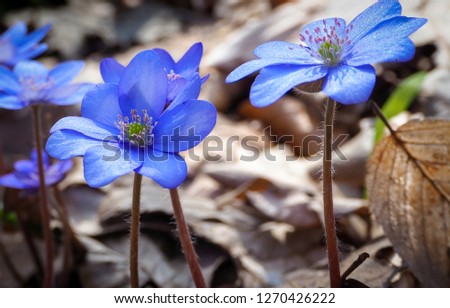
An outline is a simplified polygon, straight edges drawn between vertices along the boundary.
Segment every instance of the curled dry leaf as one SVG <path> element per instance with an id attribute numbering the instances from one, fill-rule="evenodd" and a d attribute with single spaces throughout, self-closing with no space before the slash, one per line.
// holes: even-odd
<path id="1" fill-rule="evenodd" d="M 393 257 L 390 255 L 380 255 L 382 251 L 391 247 L 389 240 L 384 237 L 372 241 L 363 247 L 354 251 L 347 256 L 345 260 L 340 264 L 343 271 L 347 269 L 358 257 L 362 253 L 367 253 L 371 256 L 349 275 L 349 279 L 355 279 L 371 287 L 375 288 L 391 286 L 391 279 L 397 267 L 389 260 Z M 324 269 L 326 266 L 315 267 L 311 269 L 300 269 L 293 271 L 286 275 L 282 287 L 297 288 L 301 287 L 312 288 L 320 288 L 327 287 L 329 283 L 328 271 Z"/>
<path id="2" fill-rule="evenodd" d="M 87 259 L 80 269 L 80 279 L 83 286 L 92 288 L 97 287 L 129 287 L 129 260 L 128 256 L 129 240 L 125 234 L 121 235 L 116 235 L 113 237 L 104 237 L 101 242 L 95 239 L 89 237 L 81 236 L 80 240 L 88 249 Z M 139 249 L 140 260 L 139 269 L 141 285 L 154 284 L 157 286 L 172 287 L 192 287 L 193 285 L 185 262 L 182 257 L 174 258 L 167 257 L 158 246 L 156 242 L 145 236 L 141 236 L 139 241 L 140 251 Z"/>
<path id="3" fill-rule="evenodd" d="M 400 127 L 396 133 L 398 140 L 391 136 L 385 139 L 376 146 L 368 164 L 367 186 L 370 205 L 377 219 L 383 227 L 385 232 L 393 244 L 394 248 L 407 263 L 424 286 L 429 287 L 450 287 L 450 155 L 450 122 L 443 120 L 429 120 L 411 121 Z"/>

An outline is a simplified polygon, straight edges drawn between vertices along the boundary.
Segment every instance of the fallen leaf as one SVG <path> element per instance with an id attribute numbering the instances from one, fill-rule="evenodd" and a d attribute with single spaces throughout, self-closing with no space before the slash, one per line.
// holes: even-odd
<path id="1" fill-rule="evenodd" d="M 392 253 L 387 254 L 380 253 L 388 249 L 392 252 L 391 244 L 386 237 L 376 239 L 359 249 L 352 251 L 341 263 L 342 273 L 356 260 L 361 253 L 367 253 L 371 256 L 360 265 L 349 275 L 349 279 L 356 280 L 370 287 L 390 287 L 392 279 L 398 268 L 391 260 L 397 255 Z M 286 275 L 281 287 L 304 287 L 309 288 L 328 287 L 329 281 L 328 271 L 321 268 L 327 268 L 325 263 L 320 268 L 300 269 L 294 271 Z"/>
<path id="2" fill-rule="evenodd" d="M 129 277 L 129 259 L 128 255 L 129 243 L 129 238 L 125 235 L 105 238 L 101 242 L 92 238 L 82 236 L 79 240 L 87 247 L 88 251 L 85 263 L 80 267 L 80 279 L 84 287 L 129 287 L 130 282 Z M 156 242 L 145 236 L 141 236 L 139 242 L 139 264 L 140 284 L 144 285 L 152 283 L 162 287 L 192 287 L 193 283 L 190 277 L 186 263 L 181 256 L 174 258 L 170 258 L 162 252 Z"/>
<path id="3" fill-rule="evenodd" d="M 398 141 L 393 136 L 383 139 L 376 147 L 368 163 L 367 187 L 370 205 L 378 221 L 393 244 L 394 248 L 407 263 L 411 269 L 425 287 L 450 287 L 450 187 L 450 121 L 428 119 L 420 121 L 411 121 L 398 128 L 396 134 Z"/>
<path id="4" fill-rule="evenodd" d="M 313 202 L 313 198 L 303 193 L 292 190 L 289 193 L 283 192 L 283 197 L 273 191 L 270 190 L 262 192 L 255 192 L 251 191 L 247 192 L 247 196 L 251 204 L 262 213 L 273 220 L 286 223 L 300 229 L 311 228 L 320 226 L 320 220 L 317 213 L 309 206 Z"/>
<path id="5" fill-rule="evenodd" d="M 296 155 L 303 156 L 315 155 L 320 149 L 321 139 L 316 133 L 316 128 L 320 123 L 314 120 L 308 112 L 304 102 L 301 101 L 294 97 L 286 95 L 275 103 L 265 108 L 259 108 L 252 106 L 248 100 L 241 105 L 239 112 L 241 115 L 251 119 L 257 119 L 269 126 L 265 129 L 272 139 L 276 138 L 278 142 L 285 143 L 291 145 Z"/>

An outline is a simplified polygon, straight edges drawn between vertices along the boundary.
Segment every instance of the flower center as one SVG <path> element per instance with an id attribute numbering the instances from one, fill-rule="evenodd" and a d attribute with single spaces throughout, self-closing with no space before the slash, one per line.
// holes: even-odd
<path id="1" fill-rule="evenodd" d="M 167 76 L 169 81 L 173 81 L 181 77 L 178 73 L 177 75 L 172 69 Z"/>
<path id="2" fill-rule="evenodd" d="M 24 77 L 20 77 L 19 81 L 24 89 L 28 90 L 29 91 L 38 91 L 48 89 L 54 86 L 54 80 L 47 78 L 47 76 L 22 76 Z"/>
<path id="3" fill-rule="evenodd" d="M 351 43 L 348 35 L 352 28 L 352 26 L 344 30 L 342 22 L 337 18 L 333 19 L 323 20 L 310 29 L 306 29 L 300 36 L 300 38 L 305 44 L 309 46 L 308 51 L 312 56 L 323 61 L 325 65 L 335 66 L 341 62 L 345 47 Z"/>
<path id="4" fill-rule="evenodd" d="M 132 109 L 130 113 L 131 119 L 127 116 L 118 115 L 118 121 L 114 123 L 120 131 L 119 139 L 124 142 L 128 142 L 136 146 L 143 147 L 151 145 L 153 141 L 154 136 L 152 132 L 154 127 L 152 119 L 148 114 L 146 110 L 142 111 L 143 116 L 138 115 L 136 110 Z"/>
<path id="5" fill-rule="evenodd" d="M 34 101 L 41 100 L 45 98 L 45 91 L 54 87 L 55 83 L 53 79 L 46 76 L 23 76 L 18 79 L 22 87 L 22 92 L 21 94 L 23 99 L 29 101 Z"/>
<path id="6" fill-rule="evenodd" d="M 341 47 L 338 43 L 334 42 L 326 41 L 320 45 L 318 52 L 324 61 L 328 64 L 333 65 L 337 64 L 340 60 L 341 52 Z"/>

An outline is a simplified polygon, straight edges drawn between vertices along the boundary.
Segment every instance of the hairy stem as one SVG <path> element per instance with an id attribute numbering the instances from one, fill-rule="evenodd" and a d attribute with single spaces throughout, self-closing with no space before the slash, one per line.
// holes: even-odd
<path id="1" fill-rule="evenodd" d="M 194 248 L 184 216 L 182 209 L 178 192 L 176 188 L 174 189 L 170 189 L 170 194 L 179 235 L 182 248 L 184 253 L 192 276 L 195 284 L 197 288 L 205 288 L 207 287 L 198 261 L 198 257 Z"/>
<path id="2" fill-rule="evenodd" d="M 138 288 L 139 286 L 138 258 L 139 247 L 138 246 L 140 223 L 140 199 L 141 191 L 142 175 L 135 173 L 134 175 L 133 194 L 132 201 L 131 218 L 130 241 L 130 268 L 131 288 Z"/>
<path id="3" fill-rule="evenodd" d="M 323 183 L 322 181 L 323 189 L 324 215 L 325 231 L 329 269 L 330 285 L 333 288 L 341 287 L 341 282 L 339 262 L 339 257 L 333 206 L 332 179 L 332 152 L 333 130 L 333 124 L 336 105 L 335 101 L 329 99 L 326 105 L 325 118 L 325 130 L 323 146 L 323 167 L 322 171 Z"/>
<path id="4" fill-rule="evenodd" d="M 50 222 L 46 183 L 45 184 L 44 164 L 42 150 L 43 150 L 42 143 L 41 129 L 42 123 L 41 125 L 40 105 L 32 105 L 33 115 L 34 131 L 38 164 L 39 180 L 40 184 L 39 188 L 40 204 L 40 211 L 46 249 L 46 253 L 43 287 L 52 287 L 53 281 L 53 241 L 50 226 Z"/>

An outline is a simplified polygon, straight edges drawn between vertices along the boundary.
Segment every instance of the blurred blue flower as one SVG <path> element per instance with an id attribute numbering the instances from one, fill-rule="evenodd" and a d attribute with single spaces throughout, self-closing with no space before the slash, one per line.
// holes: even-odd
<path id="1" fill-rule="evenodd" d="M 0 186 L 2 186 L 19 189 L 33 190 L 38 189 L 40 184 L 39 179 L 38 166 L 37 153 L 35 149 L 31 153 L 31 160 L 22 160 L 15 162 L 14 167 L 15 170 L 11 173 L 1 176 L 0 177 Z M 47 186 L 50 186 L 62 180 L 66 172 L 72 168 L 73 164 L 71 160 L 67 160 L 59 161 L 51 165 L 50 165 L 48 156 L 43 150 L 44 167 L 45 181 Z"/>
<path id="2" fill-rule="evenodd" d="M 20 109 L 31 104 L 45 104 L 68 105 L 80 102 L 85 93 L 94 86 L 92 84 L 84 83 L 70 83 L 81 70 L 85 64 L 81 61 L 68 61 L 60 64 L 49 70 L 43 65 L 36 61 L 23 61 L 16 64 L 12 71 L 4 67 L 0 67 L 0 108 L 13 109 Z"/>
<path id="3" fill-rule="evenodd" d="M 40 55 L 47 50 L 47 44 L 43 43 L 39 43 L 51 28 L 50 24 L 46 25 L 27 35 L 27 28 L 24 22 L 19 22 L 10 28 L 0 36 L 0 64 L 6 65 L 12 67 L 20 61 L 31 59 Z"/>
<path id="4" fill-rule="evenodd" d="M 230 73 L 226 80 L 230 84 L 261 69 L 252 86 L 250 93 L 250 98 L 253 105 L 260 107 L 270 105 L 295 86 L 305 83 L 323 79 L 322 91 L 334 100 L 343 104 L 353 104 L 367 101 L 373 89 L 376 77 L 375 70 L 371 64 L 378 62 L 395 62 L 408 61 L 413 57 L 415 50 L 414 43 L 407 37 L 426 23 L 426 19 L 401 16 L 401 4 L 396 0 L 380 0 L 360 14 L 347 26 L 345 20 L 338 18 L 331 18 L 313 22 L 305 26 L 300 34 L 302 45 L 278 41 L 267 42 L 257 47 L 254 52 L 258 59 L 247 62 Z"/>
<path id="5" fill-rule="evenodd" d="M 167 74 L 169 83 L 168 94 L 168 102 L 172 102 L 178 94 L 182 92 L 188 85 L 192 86 L 192 81 L 195 79 L 200 78 L 201 81 L 200 86 L 209 78 L 209 74 L 201 79 L 198 73 L 199 67 L 203 52 L 203 46 L 201 42 L 193 44 L 178 62 L 175 62 L 171 55 L 166 50 L 157 48 L 152 50 L 159 55 L 161 63 Z M 106 83 L 111 83 L 118 84 L 121 75 L 124 71 L 125 67 L 112 58 L 106 58 L 101 62 L 100 67 L 101 75 Z"/>
<path id="6" fill-rule="evenodd" d="M 101 84 L 87 93 L 83 100 L 81 108 L 82 117 L 66 117 L 57 122 L 53 127 L 46 148 L 51 156 L 61 159 L 65 159 L 76 156 L 84 156 L 84 172 L 87 183 L 94 187 L 100 187 L 131 171 L 139 173 L 152 179 L 165 188 L 175 188 L 183 182 L 187 175 L 187 166 L 184 160 L 178 153 L 193 147 L 202 141 L 211 131 L 215 125 L 217 114 L 215 107 L 210 102 L 187 98 L 191 95 L 186 94 L 186 100 L 182 101 L 178 97 L 175 107 L 166 108 L 169 83 L 166 71 L 161 63 L 161 59 L 155 51 L 149 50 L 142 52 L 135 56 L 127 67 L 118 75 L 113 71 L 111 77 L 103 71 L 105 80 L 116 78 L 114 83 Z"/>

